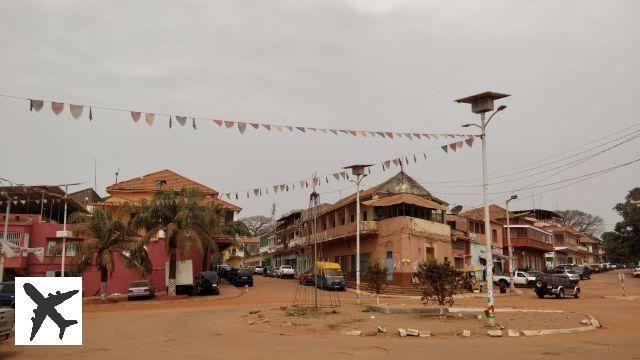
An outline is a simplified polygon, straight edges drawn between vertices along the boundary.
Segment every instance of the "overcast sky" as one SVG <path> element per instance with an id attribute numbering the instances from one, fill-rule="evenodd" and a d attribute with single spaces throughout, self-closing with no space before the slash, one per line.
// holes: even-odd
<path id="1" fill-rule="evenodd" d="M 384 0 L 298 1 L 6 1 L 0 2 L 0 90 L 2 94 L 154 112 L 254 122 L 402 132 L 468 132 L 460 125 L 478 120 L 468 106 L 454 103 L 454 99 L 487 90 L 506 92 L 512 96 L 500 101 L 509 107 L 495 117 L 488 129 L 489 172 L 505 176 L 517 171 L 510 169 L 561 153 L 639 123 L 640 103 L 640 1 L 440 1 Z M 102 196 L 119 168 L 121 181 L 168 168 L 225 193 L 307 178 L 315 171 L 326 174 L 353 163 L 375 162 L 432 148 L 440 143 L 312 135 L 280 135 L 249 130 L 243 135 L 202 121 L 195 132 L 189 126 L 168 128 L 166 118 L 158 117 L 153 127 L 133 123 L 127 113 L 94 109 L 94 122 L 51 113 L 49 103 L 41 113 L 30 113 L 26 101 L 0 98 L 0 176 L 21 183 L 34 184 L 82 181 L 93 187 L 93 162 L 97 158 L 97 187 Z M 554 186 L 522 190 L 514 208 L 544 207 L 550 209 L 580 209 L 603 217 L 609 229 L 618 219 L 611 208 L 640 183 L 640 167 L 637 163 L 581 183 L 540 195 Z M 481 149 L 477 141 L 473 148 L 453 153 L 429 152 L 429 159 L 405 169 L 437 196 L 453 205 L 481 205 L 480 182 L 450 182 L 481 177 Z M 553 176 L 548 167 L 491 180 L 490 192 L 510 191 L 535 182 L 546 184 L 604 169 L 639 157 L 640 140 L 633 140 Z M 293 192 L 234 202 L 243 207 L 242 215 L 269 214 L 275 202 L 278 214 L 308 205 L 308 191 Z M 347 181 L 321 186 L 321 201 L 330 203 L 353 191 Z M 368 188 L 393 174 L 377 170 L 362 183 Z"/>

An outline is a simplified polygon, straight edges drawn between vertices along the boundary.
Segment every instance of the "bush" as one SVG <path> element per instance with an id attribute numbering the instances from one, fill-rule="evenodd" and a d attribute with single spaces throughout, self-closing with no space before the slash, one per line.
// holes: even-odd
<path id="1" fill-rule="evenodd" d="M 365 270 L 364 277 L 370 289 L 376 293 L 378 302 L 379 304 L 379 294 L 383 291 L 386 286 L 387 282 L 387 268 L 383 266 L 381 262 L 376 258 L 369 262 Z"/>
<path id="2" fill-rule="evenodd" d="M 450 306 L 454 304 L 453 294 L 462 293 L 464 282 L 463 272 L 451 268 L 449 262 L 439 263 L 435 260 L 422 262 L 418 265 L 417 274 L 422 292 L 422 296 L 421 300 L 426 304 L 430 302 L 436 303 L 441 306 L 448 305 Z"/>

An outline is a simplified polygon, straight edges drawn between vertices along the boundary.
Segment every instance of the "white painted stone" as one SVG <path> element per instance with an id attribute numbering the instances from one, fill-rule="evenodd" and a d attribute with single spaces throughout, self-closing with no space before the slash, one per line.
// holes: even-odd
<path id="1" fill-rule="evenodd" d="M 405 330 L 408 336 L 419 336 L 419 331 L 416 329 L 409 328 Z"/>
<path id="2" fill-rule="evenodd" d="M 386 328 L 382 327 L 383 326 L 378 326 L 377 329 L 378 332 L 381 333 L 387 333 L 387 332 Z"/>
<path id="3" fill-rule="evenodd" d="M 520 335 L 520 334 L 517 330 L 509 329 L 508 330 L 508 336 L 511 337 L 519 337 Z"/>
<path id="4" fill-rule="evenodd" d="M 500 330 L 489 330 L 488 332 L 487 330 L 487 334 L 492 337 L 502 337 L 502 331 Z"/>
<path id="5" fill-rule="evenodd" d="M 601 327 L 601 325 L 597 319 L 593 317 L 592 317 L 590 321 L 591 325 L 597 328 Z"/>
<path id="6" fill-rule="evenodd" d="M 362 331 L 358 330 L 352 330 L 350 331 L 344 331 L 343 330 L 342 335 L 353 336 L 360 336 L 362 333 Z"/>
<path id="7" fill-rule="evenodd" d="M 405 329 L 399 328 L 398 327 L 398 332 L 399 336 L 404 337 L 408 336 L 407 335 L 407 331 Z"/>
<path id="8" fill-rule="evenodd" d="M 469 330 L 464 330 L 462 334 L 462 336 L 466 337 L 470 337 L 471 335 L 471 331 Z"/>
<path id="9" fill-rule="evenodd" d="M 582 319 L 580 323 L 583 325 L 587 325 L 591 324 L 590 320 L 586 319 Z"/>
<path id="10" fill-rule="evenodd" d="M 425 338 L 426 337 L 430 337 L 432 336 L 431 332 L 425 331 L 420 331 L 419 333 L 419 337 Z"/>

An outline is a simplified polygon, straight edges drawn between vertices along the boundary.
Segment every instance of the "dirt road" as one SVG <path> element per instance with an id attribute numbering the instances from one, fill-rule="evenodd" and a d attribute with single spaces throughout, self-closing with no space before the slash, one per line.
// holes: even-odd
<path id="1" fill-rule="evenodd" d="M 533 309 L 558 309 L 589 313 L 596 316 L 603 324 L 603 329 L 577 334 L 519 338 L 459 337 L 408 338 L 390 337 L 354 337 L 329 334 L 297 334 L 254 326 L 247 326 L 241 315 L 255 308 L 274 308 L 291 303 L 295 281 L 256 277 L 255 286 L 243 295 L 226 285 L 221 291 L 235 294 L 225 299 L 202 299 L 173 302 L 137 302 L 133 304 L 115 304 L 87 307 L 84 316 L 84 345 L 80 347 L 17 347 L 6 343 L 0 346 L 0 358 L 5 359 L 189 359 L 193 358 L 208 359 L 305 359 L 380 358 L 399 359 L 447 356 L 451 359 L 471 356 L 475 359 L 535 359 L 539 358 L 588 359 L 640 359 L 640 279 L 626 278 L 627 299 L 602 297 L 622 295 L 616 271 L 594 275 L 593 279 L 581 282 L 583 291 L 580 299 L 537 299 L 529 289 L 522 295 L 496 298 L 497 305 Z M 462 299 L 455 306 L 484 306 L 484 299 Z M 353 293 L 341 293 L 341 301 L 353 304 Z M 405 300 L 389 300 L 404 303 L 414 300 Z M 369 302 L 374 302 L 373 298 L 364 298 Z"/>

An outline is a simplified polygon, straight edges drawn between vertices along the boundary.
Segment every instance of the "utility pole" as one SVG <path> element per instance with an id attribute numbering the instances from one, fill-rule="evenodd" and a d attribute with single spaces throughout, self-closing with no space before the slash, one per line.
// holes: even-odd
<path id="1" fill-rule="evenodd" d="M 507 232 L 508 250 L 509 260 L 510 282 L 510 291 L 515 291 L 515 272 L 513 258 L 513 248 L 511 244 L 511 238 L 510 219 L 509 206 L 509 202 L 518 198 L 514 193 L 506 202 L 506 220 Z"/>
<path id="2" fill-rule="evenodd" d="M 6 199 L 7 197 L 7 203 L 4 222 L 3 233 L 3 248 L 7 244 L 8 236 L 8 227 L 9 217 L 10 213 L 11 199 L 7 193 Z M 0 282 L 4 281 L 4 262 L 5 252 L 4 248 L 0 254 Z"/>

